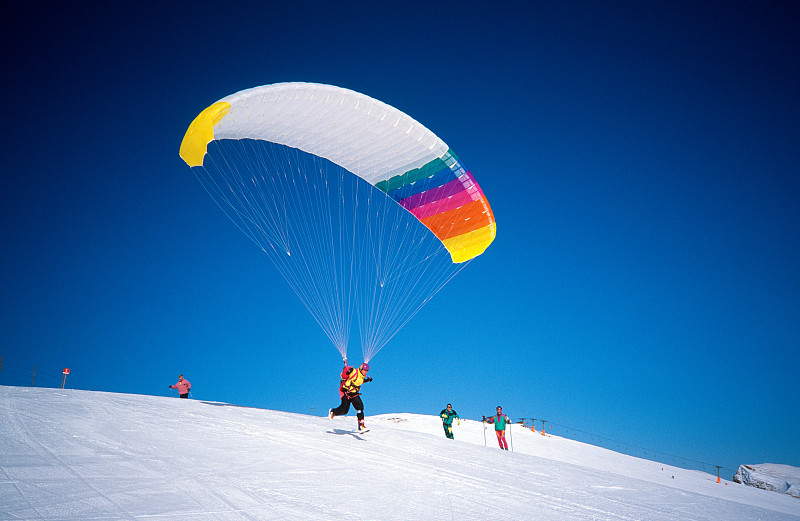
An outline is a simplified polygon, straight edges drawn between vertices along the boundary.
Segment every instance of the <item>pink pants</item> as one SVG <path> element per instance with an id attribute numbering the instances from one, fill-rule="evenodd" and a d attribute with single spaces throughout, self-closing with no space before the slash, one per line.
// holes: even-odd
<path id="1" fill-rule="evenodd" d="M 505 430 L 499 431 L 501 430 L 495 430 L 496 434 L 500 448 L 506 450 L 508 450 L 508 445 L 506 441 L 505 434 Z"/>

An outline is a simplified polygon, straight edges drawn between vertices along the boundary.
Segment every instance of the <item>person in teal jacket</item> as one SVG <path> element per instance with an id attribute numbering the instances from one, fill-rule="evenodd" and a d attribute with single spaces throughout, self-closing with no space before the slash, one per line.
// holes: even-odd
<path id="1" fill-rule="evenodd" d="M 453 410 L 451 404 L 447 404 L 446 409 L 441 411 L 440 416 L 442 418 L 443 426 L 445 433 L 446 437 L 450 439 L 454 439 L 452 427 L 453 418 L 457 418 L 460 425 L 460 418 L 455 410 Z"/>
<path id="2" fill-rule="evenodd" d="M 484 421 L 488 423 L 493 423 L 495 426 L 495 430 L 500 448 L 504 450 L 509 450 L 505 436 L 506 424 L 510 423 L 510 419 L 502 413 L 502 407 L 498 406 L 496 415 L 489 417 L 484 417 Z"/>

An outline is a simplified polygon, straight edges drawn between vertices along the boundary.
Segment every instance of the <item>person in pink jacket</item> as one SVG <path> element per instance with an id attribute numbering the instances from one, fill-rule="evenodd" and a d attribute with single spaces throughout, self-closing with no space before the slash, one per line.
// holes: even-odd
<path id="1" fill-rule="evenodd" d="M 177 383 L 173 385 L 169 385 L 169 389 L 177 389 L 179 393 L 180 398 L 187 399 L 191 388 L 191 383 L 187 380 L 183 378 L 183 375 L 179 375 L 179 378 Z"/>

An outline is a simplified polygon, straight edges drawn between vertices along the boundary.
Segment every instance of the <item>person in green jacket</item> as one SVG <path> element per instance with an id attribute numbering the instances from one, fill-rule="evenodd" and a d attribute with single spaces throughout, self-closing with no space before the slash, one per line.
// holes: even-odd
<path id="1" fill-rule="evenodd" d="M 510 423 L 510 419 L 502 413 L 502 407 L 498 406 L 496 415 L 489 417 L 484 417 L 484 421 L 488 423 L 493 423 L 495 426 L 495 430 L 500 448 L 504 450 L 508 450 L 508 444 L 505 437 L 506 424 Z"/>
<path id="2" fill-rule="evenodd" d="M 460 426 L 460 418 L 455 410 L 453 410 L 451 404 L 447 404 L 446 409 L 441 411 L 440 416 L 442 418 L 443 426 L 445 433 L 446 437 L 450 439 L 454 439 L 452 427 L 453 418 L 457 418 Z"/>

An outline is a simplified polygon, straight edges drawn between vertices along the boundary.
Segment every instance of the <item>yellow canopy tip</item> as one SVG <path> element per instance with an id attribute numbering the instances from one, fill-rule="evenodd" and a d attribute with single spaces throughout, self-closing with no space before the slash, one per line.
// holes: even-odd
<path id="1" fill-rule="evenodd" d="M 493 241 L 496 235 L 496 223 L 492 222 L 490 225 L 450 239 L 445 239 L 443 243 L 450 253 L 452 258 L 453 263 L 460 263 L 465 262 L 483 253 Z"/>
<path id="2" fill-rule="evenodd" d="M 216 102 L 201 112 L 190 125 L 184 137 L 180 147 L 180 157 L 191 167 L 202 165 L 207 149 L 208 144 L 214 139 L 214 126 L 218 124 L 230 109 L 231 105 L 229 102 Z"/>

